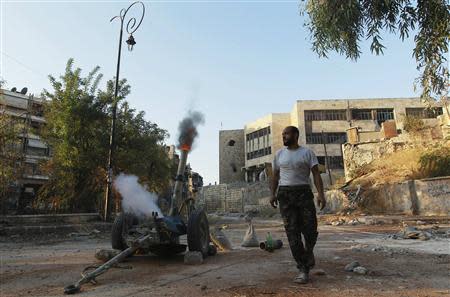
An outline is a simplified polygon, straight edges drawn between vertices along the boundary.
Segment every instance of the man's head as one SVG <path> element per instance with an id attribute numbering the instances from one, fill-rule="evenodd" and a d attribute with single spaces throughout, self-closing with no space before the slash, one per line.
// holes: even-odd
<path id="1" fill-rule="evenodd" d="M 293 126 L 289 126 L 285 128 L 282 133 L 283 142 L 284 146 L 289 146 L 293 145 L 298 144 L 299 133 L 299 129 L 297 127 Z"/>

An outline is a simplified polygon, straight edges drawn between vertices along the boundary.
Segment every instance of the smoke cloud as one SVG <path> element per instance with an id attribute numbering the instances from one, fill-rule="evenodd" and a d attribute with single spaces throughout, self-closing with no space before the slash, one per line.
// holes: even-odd
<path id="1" fill-rule="evenodd" d="M 147 191 L 143 186 L 138 183 L 138 176 L 121 174 L 114 180 L 114 185 L 121 195 L 123 199 L 122 204 L 123 211 L 126 212 L 132 213 L 138 216 L 151 216 L 152 212 L 158 212 L 158 216 L 160 217 L 164 216 L 162 212 L 156 204 L 158 197 L 156 194 Z"/>
<path id="2" fill-rule="evenodd" d="M 178 148 L 181 148 L 183 146 L 187 146 L 191 148 L 193 144 L 195 139 L 198 135 L 198 131 L 197 129 L 198 125 L 204 124 L 205 121 L 204 116 L 201 112 L 195 111 L 190 110 L 185 118 L 180 122 L 178 130 L 179 134 L 178 141 Z"/>

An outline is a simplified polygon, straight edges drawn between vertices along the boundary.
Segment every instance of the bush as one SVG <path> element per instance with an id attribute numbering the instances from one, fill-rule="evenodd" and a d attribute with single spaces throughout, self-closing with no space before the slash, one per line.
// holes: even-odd
<path id="1" fill-rule="evenodd" d="M 425 128 L 425 124 L 423 120 L 417 117 L 405 115 L 403 119 L 403 129 L 408 132 L 417 132 Z"/>
<path id="2" fill-rule="evenodd" d="M 448 143 L 441 144 L 433 148 L 422 153 L 419 160 L 421 176 L 426 177 L 450 176 L 450 147 Z"/>

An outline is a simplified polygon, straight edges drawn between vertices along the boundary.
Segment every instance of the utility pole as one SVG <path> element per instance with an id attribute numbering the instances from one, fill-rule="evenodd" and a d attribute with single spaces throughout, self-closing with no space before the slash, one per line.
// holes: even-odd
<path id="1" fill-rule="evenodd" d="M 113 101 L 112 114 L 111 128 L 108 159 L 107 176 L 107 185 L 105 193 L 104 212 L 103 219 L 108 222 L 111 218 L 112 192 L 113 170 L 115 143 L 115 136 L 116 124 L 119 84 L 119 77 L 121 57 L 122 41 L 124 26 L 124 22 L 127 14 L 130 8 L 137 4 L 141 4 L 142 8 L 142 13 L 139 22 L 133 17 L 129 19 L 126 25 L 126 30 L 130 37 L 126 41 L 129 50 L 131 51 L 136 43 L 132 34 L 138 29 L 142 22 L 145 12 L 145 7 L 143 3 L 139 1 L 133 3 L 126 9 L 122 9 L 118 15 L 111 18 L 110 22 L 116 19 L 120 19 L 119 45 L 116 69 L 115 84 L 115 88 Z"/>
<path id="2" fill-rule="evenodd" d="M 324 146 L 325 160 L 325 165 L 328 171 L 330 183 L 331 186 L 333 184 L 332 179 L 329 163 L 327 152 L 326 146 L 327 140 L 325 139 L 325 135 L 323 129 L 322 132 L 322 141 Z"/>

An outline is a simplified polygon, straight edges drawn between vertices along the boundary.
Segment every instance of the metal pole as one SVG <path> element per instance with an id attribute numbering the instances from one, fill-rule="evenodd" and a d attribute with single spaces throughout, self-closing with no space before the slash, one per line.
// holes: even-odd
<path id="1" fill-rule="evenodd" d="M 327 142 L 324 136 L 324 133 L 322 129 L 322 141 L 324 146 L 325 160 L 325 164 L 328 170 L 329 177 L 330 183 L 331 186 L 333 184 L 332 181 L 331 171 L 330 171 L 328 158 L 326 146 L 326 142 Z"/>
<path id="2" fill-rule="evenodd" d="M 123 31 L 123 26 L 126 15 L 130 8 L 138 3 L 142 5 L 142 14 L 138 23 L 134 17 L 129 19 L 126 26 L 127 33 L 131 35 L 127 42 L 130 46 L 131 44 L 130 51 L 135 43 L 134 39 L 132 35 L 139 27 L 145 14 L 145 7 L 143 3 L 139 1 L 133 3 L 126 9 L 122 9 L 119 15 L 112 18 L 110 22 L 118 18 L 120 19 L 120 26 L 119 45 L 117 61 L 115 81 L 115 87 L 112 110 L 111 131 L 110 137 L 108 158 L 107 175 L 107 185 L 105 194 L 104 213 L 103 219 L 108 222 L 111 218 L 111 208 L 113 196 L 112 195 L 112 187 L 114 158 L 115 140 L 117 109 L 119 85 L 119 74 L 120 70 L 121 54 Z"/>
<path id="3" fill-rule="evenodd" d="M 115 89 L 113 101 L 112 114 L 111 129 L 109 147 L 108 162 L 107 181 L 107 185 L 105 197 L 104 220 L 109 222 L 111 214 L 112 194 L 113 165 L 113 163 L 115 140 L 116 121 L 117 111 L 117 101 L 119 85 L 119 74 L 120 70 L 121 50 L 122 46 L 123 26 L 123 20 L 121 24 L 117 62 L 116 70 L 115 85 Z"/>

